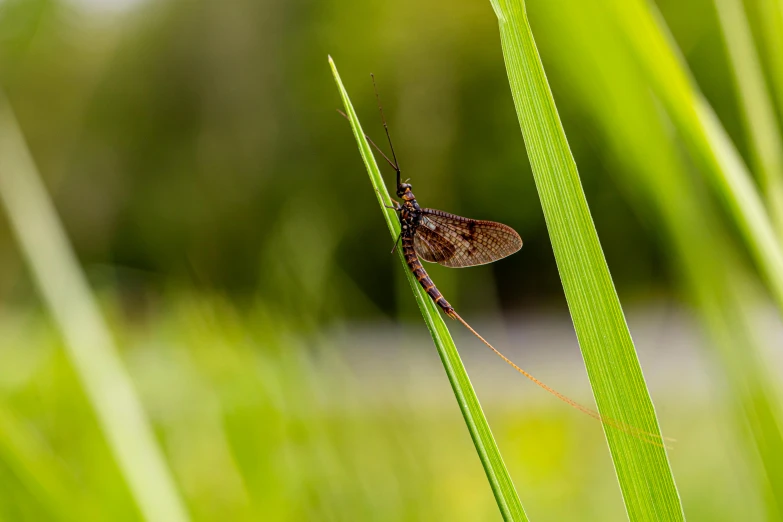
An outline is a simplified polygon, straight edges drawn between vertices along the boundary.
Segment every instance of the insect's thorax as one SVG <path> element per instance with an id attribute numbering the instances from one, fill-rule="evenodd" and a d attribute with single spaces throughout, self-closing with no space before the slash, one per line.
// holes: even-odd
<path id="1" fill-rule="evenodd" d="M 401 228 L 402 237 L 413 237 L 413 236 L 421 221 L 421 210 L 415 199 L 405 200 L 399 213 L 399 217 Z"/>

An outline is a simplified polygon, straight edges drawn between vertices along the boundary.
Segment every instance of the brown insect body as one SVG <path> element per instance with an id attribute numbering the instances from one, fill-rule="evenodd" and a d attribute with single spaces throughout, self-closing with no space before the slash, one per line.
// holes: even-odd
<path id="1" fill-rule="evenodd" d="M 511 228 L 503 224 L 490 221 L 473 220 L 438 210 L 420 207 L 412 191 L 410 184 L 399 182 L 399 171 L 397 193 L 404 203 L 395 202 L 394 208 L 398 213 L 401 229 L 400 238 L 406 263 L 424 289 L 437 305 L 441 307 L 450 318 L 458 319 L 454 309 L 435 286 L 422 265 L 420 259 L 450 267 L 467 267 L 490 263 L 505 257 L 519 250 L 523 244 L 520 236 Z"/>
<path id="2" fill-rule="evenodd" d="M 401 229 L 401 241 L 402 253 L 409 268 L 420 284 L 437 305 L 441 307 L 448 316 L 455 318 L 455 311 L 434 284 L 424 268 L 415 249 L 415 235 L 421 224 L 423 213 L 417 202 L 409 184 L 399 184 L 397 192 L 404 202 L 403 204 L 397 204 L 395 208 L 398 212 Z"/>

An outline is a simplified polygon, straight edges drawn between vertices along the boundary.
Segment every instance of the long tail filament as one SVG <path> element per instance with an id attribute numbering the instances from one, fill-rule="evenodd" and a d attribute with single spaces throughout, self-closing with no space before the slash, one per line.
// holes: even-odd
<path id="1" fill-rule="evenodd" d="M 462 318 L 457 312 L 452 309 L 449 314 L 452 318 L 456 319 L 483 343 L 508 364 L 525 377 L 546 391 L 572 407 L 607 425 L 618 429 L 647 442 L 659 446 L 666 447 L 662 440 L 674 442 L 674 439 L 669 438 L 645 431 L 622 422 L 602 416 L 601 414 L 587 407 L 580 404 L 552 388 L 535 377 L 517 365 L 498 350 L 487 341 Z"/>

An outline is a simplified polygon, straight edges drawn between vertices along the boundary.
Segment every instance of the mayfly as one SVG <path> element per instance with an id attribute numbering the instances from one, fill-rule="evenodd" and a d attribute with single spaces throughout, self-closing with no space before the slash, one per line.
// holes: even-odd
<path id="1" fill-rule="evenodd" d="M 406 264 L 425 291 L 447 316 L 458 321 L 505 362 L 534 383 L 559 399 L 580 411 L 608 425 L 619 429 L 637 437 L 651 439 L 653 444 L 662 445 L 659 436 L 602 416 L 597 412 L 576 402 L 547 385 L 514 363 L 486 340 L 463 319 L 437 288 L 422 265 L 420 258 L 447 267 L 458 268 L 482 265 L 502 259 L 520 250 L 523 244 L 520 236 L 513 228 L 498 222 L 471 219 L 434 209 L 420 207 L 409 183 L 401 180 L 401 172 L 385 118 L 373 75 L 371 75 L 380 114 L 391 152 L 392 160 L 366 135 L 367 140 L 395 171 L 397 185 L 396 194 L 403 202 L 393 201 L 393 206 L 384 205 L 397 213 L 401 230 L 393 246 L 392 253 L 400 244 Z M 347 119 L 347 114 L 337 110 Z"/>

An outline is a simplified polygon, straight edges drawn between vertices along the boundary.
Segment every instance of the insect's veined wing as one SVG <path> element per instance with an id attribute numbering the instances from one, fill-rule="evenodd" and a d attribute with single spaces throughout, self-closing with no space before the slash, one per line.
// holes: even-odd
<path id="1" fill-rule="evenodd" d="M 457 249 L 455 245 L 446 236 L 442 235 L 434 229 L 433 223 L 426 218 L 422 218 L 422 222 L 416 231 L 414 238 L 414 248 L 417 254 L 426 261 L 439 263 L 443 264 L 455 256 Z"/>
<path id="2" fill-rule="evenodd" d="M 496 261 L 516 252 L 522 247 L 522 240 L 515 230 L 508 226 L 497 222 L 470 219 L 433 209 L 422 209 L 422 219 L 414 237 L 414 247 L 418 255 L 427 261 L 436 262 L 444 266 L 457 268 L 484 264 Z"/>

